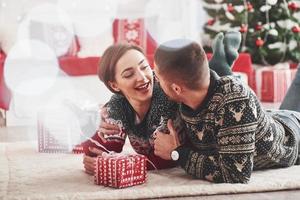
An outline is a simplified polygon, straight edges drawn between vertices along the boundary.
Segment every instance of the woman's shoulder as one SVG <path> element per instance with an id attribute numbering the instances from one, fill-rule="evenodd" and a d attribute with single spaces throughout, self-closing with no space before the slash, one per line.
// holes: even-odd
<path id="1" fill-rule="evenodd" d="M 154 84 L 153 91 L 153 98 L 151 99 L 157 103 L 165 104 L 170 105 L 168 104 L 172 105 L 177 103 L 175 102 L 170 100 L 166 94 L 164 92 L 158 83 L 155 82 Z"/>
<path id="2" fill-rule="evenodd" d="M 152 105 L 152 109 L 157 108 L 161 111 L 164 112 L 173 112 L 178 110 L 179 104 L 169 99 L 169 98 L 164 92 L 158 83 L 155 83 L 154 85 L 153 92 Z"/>
<path id="3" fill-rule="evenodd" d="M 118 94 L 113 94 L 109 101 L 105 104 L 106 109 L 107 108 L 109 116 L 115 119 L 121 119 L 123 120 L 130 116 L 133 113 L 130 105 L 126 98 L 122 95 Z"/>

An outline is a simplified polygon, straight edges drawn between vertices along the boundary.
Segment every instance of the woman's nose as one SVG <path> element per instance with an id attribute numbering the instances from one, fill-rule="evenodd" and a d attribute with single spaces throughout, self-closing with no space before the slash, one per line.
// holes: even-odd
<path id="1" fill-rule="evenodd" d="M 137 76 L 138 81 L 143 80 L 147 79 L 146 78 L 146 75 L 143 71 L 139 70 L 138 69 Z"/>

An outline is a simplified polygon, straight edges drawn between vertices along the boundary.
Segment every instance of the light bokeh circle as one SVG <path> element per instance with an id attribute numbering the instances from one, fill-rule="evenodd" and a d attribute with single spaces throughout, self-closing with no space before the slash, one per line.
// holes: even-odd
<path id="1" fill-rule="evenodd" d="M 55 54 L 51 48 L 47 45 L 37 40 L 25 40 L 21 41 L 18 41 L 12 48 L 8 54 L 4 66 L 4 76 L 7 86 L 15 93 L 26 95 L 37 95 L 43 93 L 53 85 L 55 81 L 59 71 L 59 67 L 57 58 Z"/>

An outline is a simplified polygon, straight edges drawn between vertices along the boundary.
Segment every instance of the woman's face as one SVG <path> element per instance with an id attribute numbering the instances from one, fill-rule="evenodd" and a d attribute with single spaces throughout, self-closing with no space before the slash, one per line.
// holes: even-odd
<path id="1" fill-rule="evenodd" d="M 133 100 L 134 101 L 143 102 L 151 100 L 153 89 L 153 73 L 147 60 L 143 54 L 135 49 L 131 49 L 126 52 L 118 61 L 116 65 L 115 74 L 115 81 L 111 83 L 111 87 L 116 91 L 120 91 L 129 101 Z"/>

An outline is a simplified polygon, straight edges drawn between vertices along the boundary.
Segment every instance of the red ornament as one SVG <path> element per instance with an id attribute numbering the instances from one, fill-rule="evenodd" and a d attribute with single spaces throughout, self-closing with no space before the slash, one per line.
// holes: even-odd
<path id="1" fill-rule="evenodd" d="M 297 33 L 299 33 L 300 31 L 300 27 L 297 25 L 292 27 L 292 32 Z"/>
<path id="2" fill-rule="evenodd" d="M 257 37 L 255 44 L 256 42 L 256 46 L 260 47 L 263 46 L 264 42 L 259 36 L 258 39 Z"/>
<path id="3" fill-rule="evenodd" d="M 250 2 L 247 2 L 247 9 L 249 12 L 253 12 L 254 11 L 253 6 Z"/>
<path id="4" fill-rule="evenodd" d="M 247 25 L 243 24 L 242 24 L 240 28 L 240 32 L 243 33 L 247 32 L 248 30 L 248 29 Z"/>
<path id="5" fill-rule="evenodd" d="M 294 2 L 289 2 L 288 4 L 288 8 L 293 11 L 297 11 L 299 8 L 298 4 Z"/>
<path id="6" fill-rule="evenodd" d="M 227 6 L 227 11 L 232 13 L 233 11 L 234 13 L 234 8 L 232 4 L 230 2 Z"/>
<path id="7" fill-rule="evenodd" d="M 207 21 L 207 25 L 211 26 L 215 23 L 215 19 L 210 19 Z"/>
<path id="8" fill-rule="evenodd" d="M 262 30 L 263 26 L 262 28 L 262 24 L 263 23 L 259 22 L 255 25 L 255 30 L 258 31 Z"/>

